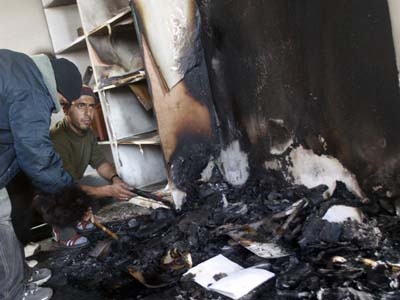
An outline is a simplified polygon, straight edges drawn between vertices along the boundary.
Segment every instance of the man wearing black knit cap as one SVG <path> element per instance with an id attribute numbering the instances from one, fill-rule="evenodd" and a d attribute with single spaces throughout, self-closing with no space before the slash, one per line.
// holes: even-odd
<path id="1" fill-rule="evenodd" d="M 91 129 L 92 122 L 94 118 L 95 105 L 97 100 L 91 88 L 84 85 L 82 89 L 82 95 L 79 99 L 72 101 L 66 101 L 62 102 L 63 109 L 65 114 L 64 119 L 56 124 L 51 130 L 50 135 L 54 145 L 55 149 L 62 159 L 64 167 L 74 179 L 77 182 L 81 180 L 88 165 L 90 165 L 97 170 L 98 174 L 112 184 L 97 186 L 81 185 L 82 189 L 88 194 L 95 198 L 111 197 L 123 201 L 129 199 L 135 195 L 129 190 L 129 186 L 119 178 L 113 165 L 106 160 L 103 153 L 98 144 L 95 136 Z"/>
<path id="2" fill-rule="evenodd" d="M 82 83 L 80 73 L 74 64 L 64 59 L 50 59 L 43 55 L 33 57 L 1 48 L 0 53 L 0 299 L 45 300 L 51 298 L 52 292 L 50 288 L 39 288 L 32 284 L 25 286 L 23 279 L 23 260 L 22 253 L 19 249 L 20 245 L 15 235 L 10 216 L 11 208 L 9 196 L 5 187 L 21 170 L 31 179 L 34 186 L 44 192 L 52 193 L 72 183 L 72 177 L 63 169 L 61 159 L 54 150 L 49 135 L 49 131 L 51 114 L 60 110 L 59 100 L 66 99 L 71 101 L 80 97 Z"/>

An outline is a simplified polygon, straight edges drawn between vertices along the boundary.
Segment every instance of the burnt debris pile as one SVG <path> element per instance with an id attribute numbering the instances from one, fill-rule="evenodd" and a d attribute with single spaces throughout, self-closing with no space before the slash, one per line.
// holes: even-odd
<path id="1" fill-rule="evenodd" d="M 58 280 L 82 289 L 98 289 L 106 299 L 230 299 L 218 293 L 206 289 L 194 282 L 194 275 L 183 275 L 192 267 L 220 254 L 245 268 L 256 266 L 274 273 L 275 277 L 252 290 L 243 299 L 399 299 L 400 251 L 399 219 L 390 203 L 381 199 L 362 200 L 350 193 L 343 184 L 339 182 L 333 195 L 327 196 L 327 186 L 320 186 L 310 189 L 303 186 L 288 185 L 278 174 L 266 173 L 262 177 L 250 179 L 246 185 L 236 189 L 225 182 L 217 171 L 208 183 L 199 182 L 188 188 L 188 200 L 180 212 L 163 209 L 154 210 L 150 215 L 144 215 L 123 221 L 106 224 L 121 237 L 118 241 L 104 242 L 107 238 L 100 232 L 91 233 L 88 237 L 93 245 L 87 249 L 70 251 L 56 251 L 47 259 Z M 220 272 L 215 280 L 227 275 Z M 98 251 L 93 253 L 95 246 Z"/>

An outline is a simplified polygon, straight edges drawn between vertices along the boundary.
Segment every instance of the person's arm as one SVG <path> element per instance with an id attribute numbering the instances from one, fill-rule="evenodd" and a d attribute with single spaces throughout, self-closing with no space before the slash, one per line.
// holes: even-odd
<path id="1" fill-rule="evenodd" d="M 108 162 L 104 162 L 96 169 L 99 175 L 103 177 L 105 179 L 111 182 L 115 177 L 113 178 L 111 178 L 115 175 L 117 175 L 114 165 Z"/>
<path id="2" fill-rule="evenodd" d="M 96 198 L 111 197 L 124 201 L 128 200 L 136 195 L 129 190 L 129 185 L 124 182 L 121 178 L 119 178 L 113 165 L 108 162 L 103 162 L 97 169 L 98 174 L 107 180 L 112 184 L 103 186 L 97 187 L 85 185 L 79 185 L 83 190 L 90 195 Z"/>
<path id="3" fill-rule="evenodd" d="M 48 192 L 55 192 L 59 189 L 73 182 L 72 178 L 62 167 L 62 162 L 59 156 L 55 151 L 49 136 L 49 132 L 51 113 L 54 105 L 50 96 L 37 90 L 23 91 L 18 95 L 14 95 L 16 98 L 11 105 L 9 112 L 10 127 L 14 141 L 14 146 L 18 163 L 21 169 L 31 178 L 34 185 L 43 191 Z"/>

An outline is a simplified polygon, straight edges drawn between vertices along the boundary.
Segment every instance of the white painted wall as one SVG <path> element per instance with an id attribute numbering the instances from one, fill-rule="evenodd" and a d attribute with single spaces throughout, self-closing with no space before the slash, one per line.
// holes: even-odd
<path id="1" fill-rule="evenodd" d="M 33 54 L 45 52 L 52 52 L 53 50 L 45 18 L 41 0 L 0 0 L 0 48 L 5 48 L 29 54 Z"/>

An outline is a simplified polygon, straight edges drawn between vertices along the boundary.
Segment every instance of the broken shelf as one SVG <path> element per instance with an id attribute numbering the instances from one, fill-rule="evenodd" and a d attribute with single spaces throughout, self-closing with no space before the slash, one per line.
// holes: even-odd
<path id="1" fill-rule="evenodd" d="M 150 132 L 120 139 L 116 142 L 119 144 L 126 145 L 160 145 L 160 139 L 159 135 L 157 131 L 152 131 L 154 132 Z"/>
<path id="2" fill-rule="evenodd" d="M 44 8 L 50 8 L 69 5 L 73 4 L 76 4 L 76 0 L 44 0 L 43 3 Z"/>
<path id="3" fill-rule="evenodd" d="M 142 186 L 138 186 L 137 188 L 147 192 L 157 192 L 163 197 L 167 195 L 170 196 L 171 194 L 170 190 L 168 189 L 166 189 L 168 182 L 167 180 L 163 180 L 158 182 Z"/>
<path id="4" fill-rule="evenodd" d="M 131 73 L 124 74 L 124 75 L 107 78 L 101 80 L 100 85 L 95 91 L 102 91 L 112 89 L 118 87 L 123 86 L 137 82 L 142 80 L 146 78 L 146 74 L 144 70 L 143 69 L 141 70 L 135 71 Z"/>
<path id="5" fill-rule="evenodd" d="M 61 54 L 78 50 L 86 48 L 85 37 L 86 36 L 80 36 L 67 46 L 59 50 L 55 51 L 55 54 Z"/>
<path id="6" fill-rule="evenodd" d="M 131 14 L 131 10 L 129 6 L 120 12 L 120 13 L 108 20 L 104 23 L 89 31 L 88 36 L 95 35 L 100 35 L 109 34 L 112 27 L 119 24 L 123 25 L 127 24 L 122 22 L 128 20 L 129 20 L 128 24 L 132 24 L 132 29 L 133 27 L 133 18 Z M 132 22 L 129 21 L 132 19 Z"/>

